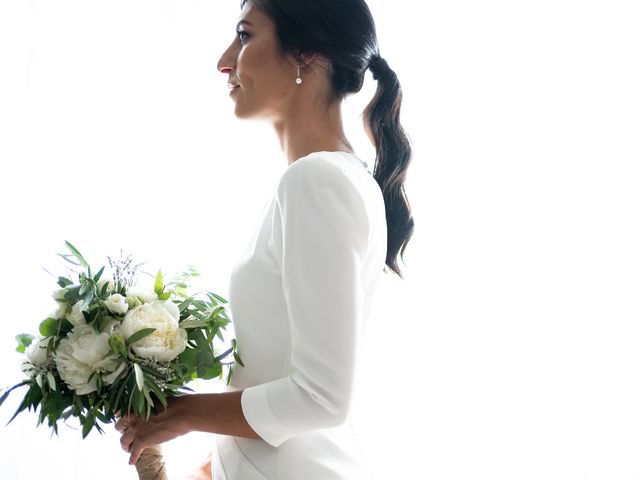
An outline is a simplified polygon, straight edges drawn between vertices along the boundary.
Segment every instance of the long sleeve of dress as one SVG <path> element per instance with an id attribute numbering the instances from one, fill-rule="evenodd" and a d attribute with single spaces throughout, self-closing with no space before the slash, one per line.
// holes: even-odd
<path id="1" fill-rule="evenodd" d="M 362 278 L 363 263 L 367 254 L 370 229 L 366 206 L 361 193 L 348 174 L 338 163 L 314 156 L 295 162 L 287 168 L 278 186 L 273 217 L 273 247 L 275 259 L 282 272 L 282 288 L 289 318 L 291 341 L 291 373 L 285 377 L 246 388 L 241 397 L 242 409 L 248 422 L 264 441 L 275 447 L 301 433 L 338 426 L 346 421 L 351 404 L 364 297 Z"/>

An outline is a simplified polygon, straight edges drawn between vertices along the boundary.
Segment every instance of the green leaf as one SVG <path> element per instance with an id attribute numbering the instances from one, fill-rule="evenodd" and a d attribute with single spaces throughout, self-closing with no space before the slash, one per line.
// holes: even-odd
<path id="1" fill-rule="evenodd" d="M 136 380 L 136 384 L 139 391 L 143 391 L 144 385 L 144 374 L 139 364 L 135 363 L 133 364 L 134 368 L 135 376 Z"/>
<path id="2" fill-rule="evenodd" d="M 213 354 L 209 352 L 204 351 L 200 351 L 197 355 L 197 375 L 201 378 L 205 378 L 207 371 L 213 368 L 215 363 Z"/>
<path id="3" fill-rule="evenodd" d="M 93 282 L 98 282 L 100 278 L 104 271 L 105 267 L 103 266 L 94 277 L 93 280 Z"/>
<path id="4" fill-rule="evenodd" d="M 190 370 L 196 370 L 198 350 L 191 348 L 187 348 L 179 355 L 179 360 L 188 366 Z"/>
<path id="5" fill-rule="evenodd" d="M 202 330 L 197 329 L 193 329 L 188 332 L 188 338 L 195 341 L 199 349 L 204 352 L 211 349 L 211 344 L 207 340 Z"/>
<path id="6" fill-rule="evenodd" d="M 74 304 L 78 301 L 80 297 L 80 292 L 79 294 L 81 287 L 79 286 L 75 286 L 67 288 L 65 293 L 64 298 L 69 304 Z"/>
<path id="7" fill-rule="evenodd" d="M 136 332 L 127 339 L 127 345 L 131 345 L 132 344 L 153 333 L 156 329 L 154 328 L 146 328 L 140 330 Z"/>
<path id="8" fill-rule="evenodd" d="M 64 288 L 68 286 L 73 284 L 73 282 L 67 278 L 65 277 L 59 276 L 58 279 L 58 285 L 62 288 Z"/>
<path id="9" fill-rule="evenodd" d="M 109 344 L 111 348 L 114 353 L 123 357 L 127 359 L 127 354 L 126 343 L 124 339 L 121 335 L 114 335 L 109 338 Z"/>
<path id="10" fill-rule="evenodd" d="M 155 293 L 158 295 L 162 294 L 163 290 L 163 279 L 161 270 L 159 270 L 157 274 L 155 283 L 154 288 Z"/>
<path id="11" fill-rule="evenodd" d="M 186 329 L 193 328 L 203 328 L 208 326 L 209 325 L 205 322 L 201 320 L 194 318 L 187 318 L 179 323 L 180 328 Z"/>
<path id="12" fill-rule="evenodd" d="M 210 298 L 212 297 L 216 299 L 222 303 L 228 303 L 228 301 L 224 298 L 216 294 L 211 292 L 207 292 L 207 294 Z M 213 302 L 213 299 L 212 300 Z"/>
<path id="13" fill-rule="evenodd" d="M 222 372 L 222 365 L 219 363 L 215 363 L 212 367 L 207 369 L 205 373 L 200 377 L 206 380 L 214 379 L 215 378 L 219 377 Z"/>
<path id="14" fill-rule="evenodd" d="M 167 404 L 166 396 L 154 382 L 150 382 L 149 387 L 154 393 L 158 399 L 164 407 L 167 407 L 168 403 Z"/>
<path id="15" fill-rule="evenodd" d="M 14 338 L 18 341 L 19 345 L 23 347 L 22 353 L 23 351 L 24 353 L 24 348 L 29 346 L 34 338 L 36 338 L 32 335 L 28 334 L 19 334 Z"/>
<path id="16" fill-rule="evenodd" d="M 59 336 L 63 335 L 69 332 L 73 327 L 73 325 L 65 319 L 57 319 L 50 317 L 41 322 L 39 327 L 39 331 L 43 337 Z"/>
<path id="17" fill-rule="evenodd" d="M 0 406 L 2 405 L 11 392 L 15 389 L 28 384 L 31 382 L 27 380 L 17 384 L 10 388 L 5 392 L 3 394 L 0 398 Z"/>
<path id="18" fill-rule="evenodd" d="M 37 385 L 32 384 L 30 388 L 25 395 L 20 405 L 7 424 L 7 425 L 11 423 L 16 417 L 19 413 L 26 409 L 38 404 L 42 398 L 42 393 L 40 389 Z M 9 390 L 10 391 L 20 385 L 18 385 Z"/>
<path id="19" fill-rule="evenodd" d="M 87 436 L 95 424 L 96 420 L 95 412 L 92 410 L 86 418 L 84 422 L 83 423 L 82 434 L 83 440 Z"/>
<path id="20" fill-rule="evenodd" d="M 168 291 L 161 294 L 158 294 L 158 299 L 161 300 L 167 300 L 171 297 L 171 293 L 172 292 Z"/>
<path id="21" fill-rule="evenodd" d="M 89 266 L 88 264 L 84 258 L 80 253 L 70 242 L 66 241 L 65 242 L 66 244 L 69 249 L 77 259 L 83 267 L 88 268 Z"/>
<path id="22" fill-rule="evenodd" d="M 191 300 L 192 299 L 188 298 L 179 304 L 179 310 L 181 313 L 191 305 Z"/>
<path id="23" fill-rule="evenodd" d="M 234 358 L 238 364 L 239 363 L 242 366 L 244 367 L 244 365 L 239 355 L 234 351 L 233 356 L 234 354 Z"/>
<path id="24" fill-rule="evenodd" d="M 47 379 L 49 386 L 52 390 L 56 391 L 56 384 L 55 379 L 52 373 L 51 372 L 47 372 Z"/>

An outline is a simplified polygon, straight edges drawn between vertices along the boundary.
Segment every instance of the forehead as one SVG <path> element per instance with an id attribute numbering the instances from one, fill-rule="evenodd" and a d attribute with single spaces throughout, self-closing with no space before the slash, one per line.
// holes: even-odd
<path id="1" fill-rule="evenodd" d="M 270 19 L 258 8 L 254 6 L 251 2 L 247 2 L 242 9 L 240 14 L 238 18 L 238 25 L 243 24 L 247 24 L 250 26 L 265 26 L 271 23 Z"/>

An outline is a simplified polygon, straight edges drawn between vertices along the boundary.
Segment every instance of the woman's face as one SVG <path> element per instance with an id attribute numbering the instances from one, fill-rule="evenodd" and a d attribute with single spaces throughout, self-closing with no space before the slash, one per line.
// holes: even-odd
<path id="1" fill-rule="evenodd" d="M 234 40 L 218 61 L 217 69 L 222 73 L 228 74 L 228 83 L 230 87 L 230 94 L 235 103 L 235 113 L 238 118 L 268 118 L 276 120 L 285 116 L 291 100 L 296 92 L 297 64 L 291 56 L 284 56 L 279 53 L 275 27 L 271 19 L 250 3 L 247 3 L 241 12 Z"/>

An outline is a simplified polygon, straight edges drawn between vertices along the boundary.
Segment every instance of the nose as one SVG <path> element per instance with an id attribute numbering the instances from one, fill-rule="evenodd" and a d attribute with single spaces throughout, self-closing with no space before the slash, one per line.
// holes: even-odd
<path id="1" fill-rule="evenodd" d="M 230 73 L 233 69 L 235 65 L 235 58 L 233 54 L 234 44 L 232 43 L 226 51 L 222 55 L 219 60 L 217 64 L 217 70 L 221 73 L 226 74 Z"/>

